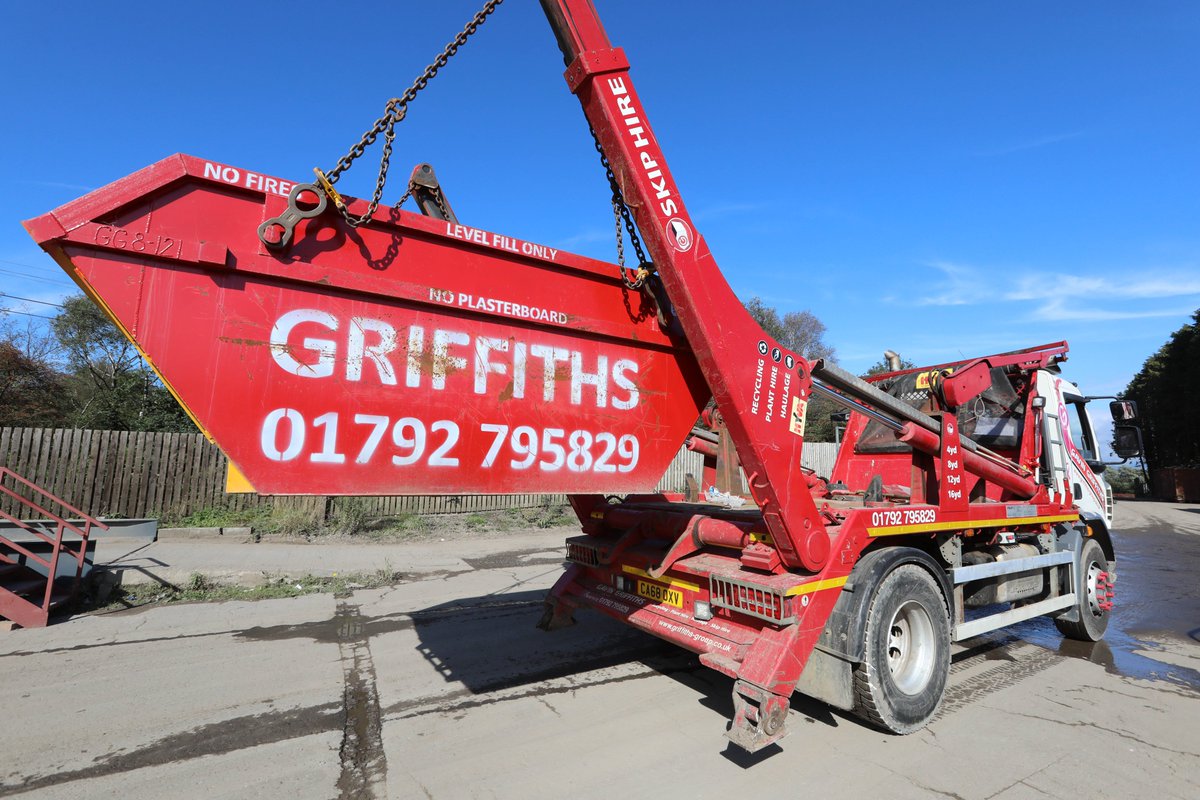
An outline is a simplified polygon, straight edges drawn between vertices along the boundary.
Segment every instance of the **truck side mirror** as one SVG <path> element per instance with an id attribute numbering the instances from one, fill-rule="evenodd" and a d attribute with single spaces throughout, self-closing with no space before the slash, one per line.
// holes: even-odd
<path id="1" fill-rule="evenodd" d="M 1121 458 L 1125 460 L 1141 456 L 1143 452 L 1142 434 L 1139 427 L 1132 425 L 1116 425 L 1114 429 L 1113 442 L 1113 451 Z"/>
<path id="2" fill-rule="evenodd" d="M 1118 400 L 1109 403 L 1110 411 L 1113 421 L 1118 424 L 1125 423 L 1133 423 L 1137 418 L 1137 405 L 1135 401 L 1127 400 Z"/>

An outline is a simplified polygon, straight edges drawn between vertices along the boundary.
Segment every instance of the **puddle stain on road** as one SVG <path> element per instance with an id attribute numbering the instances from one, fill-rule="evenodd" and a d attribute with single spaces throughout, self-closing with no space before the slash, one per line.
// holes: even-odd
<path id="1" fill-rule="evenodd" d="M 1055 652 L 1064 657 L 1086 660 L 1104 667 L 1108 673 L 1126 678 L 1165 682 L 1200 695 L 1200 670 L 1154 659 L 1154 653 L 1169 654 L 1173 648 L 1166 643 L 1177 645 L 1178 652 L 1193 651 L 1200 635 L 1200 594 L 1196 590 L 1195 576 L 1200 572 L 1200 548 L 1195 537 L 1178 534 L 1152 527 L 1132 527 L 1113 534 L 1117 556 L 1116 604 L 1104 638 L 1095 644 L 1062 638 L 1048 618 L 1038 618 L 1015 625 L 1007 631 L 1026 641 Z"/>
<path id="2" fill-rule="evenodd" d="M 208 756 L 219 755 L 252 747 L 336 731 L 342 727 L 342 703 L 329 703 L 310 707 L 243 716 L 204 725 L 191 730 L 169 735 L 130 752 L 118 752 L 96 757 L 92 766 L 52 774 L 24 777 L 17 783 L 0 783 L 0 797 L 7 796 L 71 782 L 101 777 Z"/>
<path id="3" fill-rule="evenodd" d="M 386 797 L 387 762 L 382 740 L 382 723 L 375 668 L 369 645 L 369 636 L 358 606 L 345 601 L 340 601 L 333 622 L 336 632 L 344 677 L 343 712 L 343 740 L 340 748 L 341 772 L 337 785 L 341 800 L 363 800 Z"/>

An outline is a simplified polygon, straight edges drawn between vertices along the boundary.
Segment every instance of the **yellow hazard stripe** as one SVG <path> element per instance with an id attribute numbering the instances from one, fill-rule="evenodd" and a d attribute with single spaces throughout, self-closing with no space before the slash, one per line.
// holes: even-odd
<path id="1" fill-rule="evenodd" d="M 787 590 L 786 596 L 793 596 L 805 594 L 843 586 L 847 581 L 849 577 L 840 577 L 811 582 L 795 586 Z"/>
<path id="2" fill-rule="evenodd" d="M 668 584 L 673 587 L 688 590 L 692 592 L 700 592 L 700 587 L 696 584 L 680 580 L 665 578 L 655 578 L 645 571 L 629 565 L 623 565 L 622 568 L 624 572 L 646 578 L 650 580 Z"/>
<path id="3" fill-rule="evenodd" d="M 948 522 L 918 524 L 901 526 L 867 527 L 867 533 L 873 537 L 974 528 L 982 528 L 1070 521 L 1079 519 L 1076 513 L 1066 515 L 1058 515 L 1012 518 L 999 518 L 984 520 L 963 520 Z"/>
<path id="4" fill-rule="evenodd" d="M 786 591 L 786 596 L 795 596 L 843 586 L 847 581 L 848 577 L 840 577 L 811 582 L 792 587 Z M 645 571 L 629 565 L 623 565 L 622 568 L 624 572 L 660 582 L 665 582 L 673 587 L 698 592 L 701 588 L 696 584 L 674 579 L 654 578 Z"/>
<path id="5" fill-rule="evenodd" d="M 150 367 L 183 410 L 209 442 L 216 444 L 216 440 L 208 431 L 205 426 L 192 411 L 134 336 L 125 326 L 99 293 L 83 275 L 78 271 L 70 260 L 64 256 L 64 261 L 55 261 L 65 268 L 71 278 L 102 311 L 135 349 L 139 355 Z"/>

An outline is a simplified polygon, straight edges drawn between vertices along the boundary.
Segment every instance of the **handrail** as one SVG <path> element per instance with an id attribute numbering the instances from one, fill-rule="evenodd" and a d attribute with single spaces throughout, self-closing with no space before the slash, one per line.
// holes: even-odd
<path id="1" fill-rule="evenodd" d="M 107 525 L 76 508 L 55 495 L 42 489 L 9 468 L 0 465 L 0 482 L 6 474 L 39 494 L 49 498 L 78 517 L 107 531 Z M 57 515 L 52 515 L 47 512 L 48 516 L 60 519 Z"/>
<path id="2" fill-rule="evenodd" d="M 0 544 L 14 553 L 22 555 L 27 559 L 46 568 L 46 584 L 40 603 L 41 611 L 48 615 L 58 574 L 58 565 L 64 553 L 75 562 L 73 593 L 81 576 L 86 558 L 88 543 L 93 526 L 108 531 L 108 525 L 90 516 L 8 468 L 0 465 L 0 493 L 13 498 L 21 505 L 49 519 L 55 526 L 54 537 L 49 536 L 42 528 L 0 510 L 0 518 L 8 520 L 52 547 L 48 558 L 39 555 L 11 538 L 0 534 Z M 50 511 L 41 504 L 55 504 L 81 520 L 82 528 L 64 517 Z M 28 498 L 2 483 L 5 477 L 12 477 L 15 482 L 31 490 L 33 496 Z M 79 536 L 79 546 L 75 547 L 64 541 L 64 535 L 68 530 Z M 12 564 L 21 563 L 9 555 L 0 553 L 0 561 Z"/>
<path id="3" fill-rule="evenodd" d="M 41 539 L 48 544 L 54 544 L 54 538 L 48 535 L 37 527 L 31 525 L 26 521 L 19 519 L 1 510 L 0 511 L 0 517 L 31 533 Z M 1 533 L 0 538 L 4 538 Z"/>
<path id="4" fill-rule="evenodd" d="M 72 557 L 81 558 L 86 554 L 86 545 L 89 540 L 87 536 L 82 536 L 79 541 L 79 547 L 72 547 L 70 542 L 65 542 L 58 538 L 52 538 L 36 528 L 0 510 L 0 517 L 37 536 L 40 540 L 53 547 L 66 552 Z M 37 560 L 45 566 L 49 566 L 39 558 L 20 547 L 14 540 L 0 532 L 0 543 L 15 549 L 20 549 L 22 553 Z M 60 533 L 62 529 L 61 525 L 57 527 Z"/>
<path id="5" fill-rule="evenodd" d="M 69 527 L 81 536 L 85 536 L 84 531 L 80 529 L 67 520 L 51 512 L 32 500 L 23 497 L 9 488 L 0 483 L 0 491 L 15 499 L 22 504 L 57 522 L 61 522 Z M 40 493 L 58 502 L 56 497 L 45 492 Z M 84 516 L 90 522 L 96 522 L 92 518 Z M 0 481 L 3 477 L 3 472 L 0 472 Z M 64 503 L 60 503 L 65 507 L 71 508 Z M 103 526 L 106 531 L 107 526 Z"/>

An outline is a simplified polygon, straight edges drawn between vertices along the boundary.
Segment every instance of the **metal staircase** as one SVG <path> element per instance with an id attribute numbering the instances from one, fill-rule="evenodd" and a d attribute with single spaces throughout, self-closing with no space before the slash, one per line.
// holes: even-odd
<path id="1" fill-rule="evenodd" d="M 106 531 L 108 526 L 82 512 L 6 467 L 0 467 L 0 496 L 8 496 L 40 519 L 32 521 L 19 519 L 0 509 L 0 517 L 13 523 L 29 537 L 10 537 L 0 530 L 0 617 L 23 627 L 42 627 L 47 624 L 52 609 L 75 597 L 83 574 L 89 538 L 94 527 Z M 78 523 L 52 512 L 51 508 L 77 519 Z"/>

